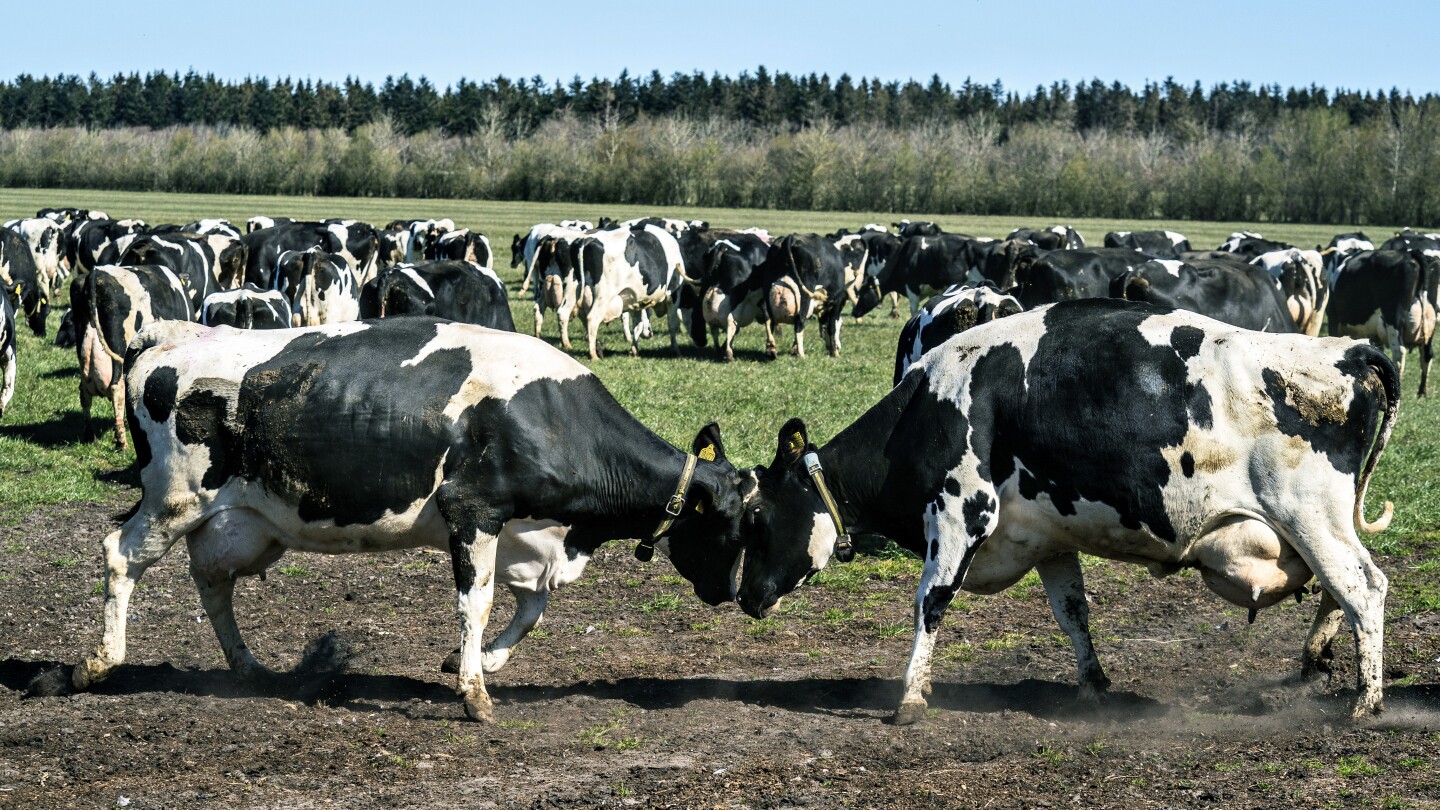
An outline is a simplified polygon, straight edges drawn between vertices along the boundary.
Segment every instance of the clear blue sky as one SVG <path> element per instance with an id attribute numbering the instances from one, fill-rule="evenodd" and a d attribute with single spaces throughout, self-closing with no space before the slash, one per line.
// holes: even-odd
<path id="1" fill-rule="evenodd" d="M 1248 80 L 1254 83 L 1440 92 L 1440 55 L 1436 55 L 1440 6 L 1415 0 L 1364 3 L 1213 0 L 1201 3 L 1123 0 L 1096 2 L 957 0 L 950 2 L 621 2 L 419 2 L 277 3 L 252 0 L 241 3 L 154 2 L 122 7 L 60 8 L 41 3 L 6 4 L 7 44 L 0 51 L 0 78 L 20 74 L 99 73 L 197 70 L 230 79 L 258 76 L 339 80 L 350 74 L 378 83 L 387 75 L 427 76 L 441 89 L 457 80 L 542 75 L 546 80 L 616 76 L 625 67 L 635 74 L 705 71 L 734 75 L 762 64 L 772 70 L 927 81 L 935 72 L 954 86 L 967 78 L 1026 91 L 1058 79 L 1120 81 L 1134 87 L 1170 76 L 1183 83 Z"/>

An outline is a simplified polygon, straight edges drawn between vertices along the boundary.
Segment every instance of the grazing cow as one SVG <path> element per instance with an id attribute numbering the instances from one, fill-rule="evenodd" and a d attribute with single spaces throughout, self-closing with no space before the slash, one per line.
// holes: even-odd
<path id="1" fill-rule="evenodd" d="M 837 358 L 841 352 L 840 330 L 844 304 L 847 300 L 843 262 L 839 250 L 827 239 L 816 234 L 792 234 L 780 238 L 773 242 L 759 271 L 763 278 L 771 280 L 765 303 L 767 312 L 765 323 L 767 332 L 765 352 L 771 358 L 778 354 L 774 328 L 783 323 L 793 324 L 796 339 L 791 353 L 804 358 L 803 342 L 805 322 L 810 317 L 817 318 L 828 353 Z"/>
<path id="2" fill-rule="evenodd" d="M 1264 268 L 1278 281 L 1289 314 L 1299 332 L 1313 337 L 1319 335 L 1328 303 L 1330 291 L 1329 276 L 1320 251 L 1292 249 L 1268 252 L 1257 257 L 1250 263 Z"/>
<path id="3" fill-rule="evenodd" d="M 77 330 L 74 320 L 74 307 L 66 307 L 61 316 L 60 321 L 54 341 L 54 345 L 58 348 L 74 348 L 77 343 Z"/>
<path id="4" fill-rule="evenodd" d="M 302 266 L 294 285 L 294 293 L 291 299 L 291 325 L 296 326 L 312 326 L 356 320 L 360 314 L 359 293 L 354 273 L 341 255 L 312 249 L 301 254 L 289 253 L 282 255 L 281 268 L 286 271 L 298 264 Z M 277 276 L 277 285 L 289 279 L 285 275 Z M 287 257 L 298 257 L 298 261 L 286 261 Z"/>
<path id="5" fill-rule="evenodd" d="M 36 336 L 45 337 L 49 310 L 49 295 L 40 282 L 35 261 L 28 242 L 21 236 L 7 228 L 0 228 L 0 282 L 3 286 L 3 295 L 10 299 L 11 306 L 18 313 L 23 311 L 29 326 Z"/>
<path id="6" fill-rule="evenodd" d="M 1440 252 L 1419 250 L 1399 251 L 1382 249 L 1375 251 L 1362 251 L 1350 257 L 1333 277 L 1329 313 L 1329 334 L 1370 340 L 1375 345 L 1388 349 L 1403 373 L 1408 348 L 1419 348 L 1423 365 L 1418 395 L 1426 396 L 1437 310 L 1440 306 Z"/>
<path id="7" fill-rule="evenodd" d="M 955 285 L 928 300 L 917 314 L 908 321 L 901 331 L 897 346 L 894 379 L 894 384 L 898 385 L 907 369 L 927 352 L 957 334 L 975 326 L 1022 312 L 1019 301 L 988 286 L 973 287 L 964 285 Z"/>
<path id="8" fill-rule="evenodd" d="M 377 270 L 387 268 L 403 262 L 408 252 L 410 234 L 408 228 L 394 229 L 388 227 L 380 232 L 377 254 Z"/>
<path id="9" fill-rule="evenodd" d="M 1398 232 L 1379 246 L 1381 250 L 1393 250 L 1397 251 L 1416 250 L 1422 250 L 1427 251 L 1440 250 L 1440 233 L 1434 233 L 1418 232 L 1408 228 Z"/>
<path id="10" fill-rule="evenodd" d="M 295 223 L 295 219 L 287 217 L 277 217 L 253 216 L 248 219 L 246 225 L 246 234 L 283 225 L 287 225 Z"/>
<path id="11" fill-rule="evenodd" d="M 1081 249 L 1085 247 L 1084 240 L 1078 232 L 1069 226 L 1063 225 L 1057 225 L 1044 229 L 1020 228 L 1014 230 L 1006 237 L 1007 241 L 1013 240 L 1026 242 L 1045 250 L 1072 249 Z"/>
<path id="12" fill-rule="evenodd" d="M 66 249 L 67 263 L 72 273 L 89 272 L 99 263 L 98 258 L 105 249 L 124 237 L 143 233 L 146 229 L 145 222 L 137 219 L 115 220 L 91 218 L 75 222 L 67 238 Z"/>
<path id="13" fill-rule="evenodd" d="M 1279 281 L 1262 267 L 1219 261 L 1187 263 L 1176 260 L 1152 259 L 1113 279 L 1110 290 L 1111 297 L 1144 302 L 1198 313 L 1237 327 L 1259 331 L 1293 333 L 1299 330 L 1290 315 Z"/>
<path id="14" fill-rule="evenodd" d="M 454 222 L 449 219 L 426 219 L 411 221 L 409 228 L 410 235 L 407 245 L 406 262 L 412 262 L 423 261 L 432 244 L 445 234 L 455 230 Z"/>
<path id="15" fill-rule="evenodd" d="M 897 235 L 903 240 L 915 236 L 928 236 L 933 237 L 941 235 L 943 231 L 938 224 L 931 222 L 913 222 L 907 219 L 903 219 L 898 222 L 892 223 L 892 227 Z"/>
<path id="16" fill-rule="evenodd" d="M 1014 266 L 1016 287 L 1007 291 L 1014 295 L 1026 309 L 1033 309 L 1046 304 L 1069 300 L 1110 296 L 1112 282 L 1135 266 L 1144 263 L 1145 255 L 1125 248 L 1091 248 L 1083 250 L 1035 251 L 1023 255 Z"/>
<path id="17" fill-rule="evenodd" d="M 0 295 L 0 417 L 3 417 L 4 412 L 14 394 L 17 369 L 16 348 L 16 332 L 15 311 L 8 296 Z"/>
<path id="18" fill-rule="evenodd" d="M 204 299 L 200 319 L 201 324 L 209 326 L 229 326 L 241 329 L 278 329 L 291 327 L 291 305 L 282 292 L 274 290 L 263 290 L 252 284 L 246 284 L 242 288 L 214 293 Z"/>
<path id="19" fill-rule="evenodd" d="M 326 553 L 368 552 L 426 546 L 448 550 L 453 561 L 461 639 L 458 686 L 469 718 L 490 721 L 494 711 L 483 680 L 483 638 L 499 563 L 499 538 L 519 520 L 530 526 L 569 526 L 564 542 L 570 560 L 588 556 L 609 540 L 643 537 L 639 558 L 659 548 L 709 605 L 732 599 L 739 550 L 739 474 L 727 460 L 715 425 L 701 429 L 688 455 L 657 437 L 620 406 L 593 374 L 573 359 L 533 338 L 429 318 L 402 318 L 256 333 L 168 323 L 135 341 L 127 377 L 143 495 L 134 515 L 105 539 L 106 586 L 103 642 L 71 675 L 74 688 L 89 688 L 123 662 L 129 598 L 140 575 L 185 536 L 197 589 L 233 672 L 252 679 L 267 672 L 245 645 L 233 615 L 233 590 L 236 577 L 260 574 L 290 548 Z"/>
<path id="20" fill-rule="evenodd" d="M 525 268 L 519 294 L 524 295 L 529 289 L 538 251 L 542 240 L 554 234 L 562 232 L 586 232 L 593 230 L 593 226 L 583 228 L 547 223 L 540 223 L 531 227 L 526 235 L 515 234 L 512 240 L 510 268 L 516 268 L 523 262 Z"/>
<path id="21" fill-rule="evenodd" d="M 515 331 L 506 288 L 494 272 L 470 262 L 445 260 L 397 265 L 382 272 L 362 295 L 360 318 L 382 318 L 425 315 L 507 331 Z"/>
<path id="22" fill-rule="evenodd" d="M 783 426 L 773 464 L 746 473 L 743 536 L 746 547 L 739 603 L 751 616 L 765 616 L 783 596 L 848 549 L 847 532 L 880 532 L 925 559 L 915 603 L 916 637 L 895 722 L 912 723 L 924 716 L 933 648 L 943 615 L 956 592 L 997 593 L 1037 569 L 1057 620 L 1074 645 L 1082 699 L 1092 699 L 1110 683 L 1093 652 L 1080 553 L 1139 563 L 1161 576 L 1192 566 L 1220 597 L 1254 612 L 1296 594 L 1314 575 L 1326 593 L 1303 650 L 1302 673 L 1309 677 L 1338 628 L 1340 610 L 1353 626 L 1359 655 L 1356 718 L 1381 710 L 1383 613 L 1387 582 L 1355 531 L 1382 531 L 1394 511 L 1389 502 L 1375 524 L 1362 517 L 1365 491 L 1397 417 L 1400 376 L 1382 352 L 1355 341 L 1247 332 L 1195 314 L 1144 304 L 1104 299 L 1065 302 L 970 329 L 923 356 L 891 393 L 822 448 L 814 448 L 799 418 Z"/>
<path id="23" fill-rule="evenodd" d="M 96 439 L 91 420 L 92 400 L 97 396 L 111 399 L 114 407 L 115 445 L 122 450 L 127 447 L 125 428 L 125 389 L 122 377 L 125 347 L 145 327 L 161 320 L 193 320 L 194 310 L 182 280 L 168 267 L 161 265 L 127 266 L 99 265 L 88 273 L 71 280 L 70 291 L 78 333 L 76 348 L 80 371 L 79 393 L 83 417 L 83 437 L 86 442 Z"/>
<path id="24" fill-rule="evenodd" d="M 1188 239 L 1182 234 L 1166 230 L 1152 230 L 1135 232 L 1120 231 L 1107 233 L 1103 242 L 1105 248 L 1122 248 L 1137 251 L 1155 258 L 1168 259 L 1178 259 L 1180 252 L 1192 250 Z"/>
<path id="25" fill-rule="evenodd" d="M 426 260 L 451 260 L 469 262 L 490 271 L 493 267 L 493 255 L 489 240 L 484 234 L 466 229 L 461 229 L 446 233 L 433 243 L 427 253 Z"/>
<path id="26" fill-rule="evenodd" d="M 1248 232 L 1236 232 L 1231 234 L 1229 238 L 1216 249 L 1218 250 L 1237 254 L 1249 260 L 1253 259 L 1265 253 L 1290 249 L 1295 246 L 1285 243 L 1266 239 L 1258 233 Z"/>
<path id="27" fill-rule="evenodd" d="M 210 295 L 221 290 L 218 280 L 222 262 L 210 243 L 210 238 L 194 234 L 174 232 L 162 234 L 148 234 L 135 237 L 120 254 L 115 263 L 123 266 L 164 265 L 182 280 L 191 302 L 192 311 L 198 315 L 205 299 Z M 226 237 L 218 237 L 232 243 L 231 252 L 226 254 L 226 273 L 233 273 L 242 249 L 241 244 Z"/>
<path id="28" fill-rule="evenodd" d="M 263 289 L 277 289 L 276 279 L 279 259 L 287 251 L 303 251 L 317 247 L 328 253 L 340 251 L 337 236 L 326 224 L 315 222 L 290 222 L 248 232 L 242 240 L 247 249 L 244 281 L 255 284 Z M 280 288 L 289 296 L 293 294 L 293 289 Z"/>
<path id="29" fill-rule="evenodd" d="M 973 259 L 972 249 L 978 240 L 963 234 L 946 233 L 938 236 L 915 236 L 904 239 L 896 252 L 876 275 L 865 279 L 863 288 L 858 295 L 853 311 L 854 317 L 862 317 L 877 306 L 886 295 L 901 294 L 909 300 L 912 318 L 918 311 L 921 300 L 940 291 L 969 280 Z"/>
<path id="30" fill-rule="evenodd" d="M 534 337 L 541 337 L 546 307 L 556 310 L 562 347 L 569 350 L 572 346 L 568 332 L 570 321 L 577 308 L 581 291 L 579 277 L 575 269 L 580 241 L 587 237 L 588 231 L 556 227 L 545 229 L 536 241 L 533 255 L 526 255 L 527 279 L 533 274 L 537 280 L 533 295 L 534 305 Z M 524 250 L 531 251 L 528 241 Z"/>
<path id="31" fill-rule="evenodd" d="M 85 220 L 91 218 L 91 212 L 86 209 L 76 208 L 42 208 L 34 215 L 39 218 L 46 218 L 55 221 L 63 226 L 72 222 Z M 94 212 L 100 220 L 109 218 L 102 212 Z"/>
<path id="32" fill-rule="evenodd" d="M 212 218 L 193 221 L 181 227 L 181 231 L 206 236 L 223 236 L 238 240 L 243 235 L 229 220 Z"/>
<path id="33" fill-rule="evenodd" d="M 737 330 L 765 317 L 765 298 L 774 279 L 755 271 L 763 265 L 770 247 L 758 237 L 748 234 L 737 234 L 714 243 L 705 257 L 699 293 L 703 323 L 710 327 L 718 353 L 727 363 L 734 360 L 733 344 Z"/>
<path id="34" fill-rule="evenodd" d="M 20 235 L 29 245 L 36 266 L 37 280 L 48 296 L 57 296 L 66 277 L 66 268 L 63 261 L 65 254 L 65 239 L 63 227 L 54 220 L 44 217 L 10 221 L 4 225 Z"/>
<path id="35" fill-rule="evenodd" d="M 679 356 L 676 334 L 680 327 L 679 309 L 676 300 L 683 281 L 684 266 L 678 241 L 669 232 L 655 225 L 647 224 L 634 229 L 624 227 L 597 231 L 578 240 L 575 270 L 582 293 L 578 302 L 578 310 L 586 326 L 590 359 L 598 359 L 604 354 L 598 338 L 601 324 L 626 316 L 626 329 L 631 355 L 638 355 L 638 340 L 649 327 L 644 317 L 650 309 L 667 316 L 668 330 L 672 351 Z M 628 315 L 633 312 L 641 313 L 642 325 L 629 335 Z"/>

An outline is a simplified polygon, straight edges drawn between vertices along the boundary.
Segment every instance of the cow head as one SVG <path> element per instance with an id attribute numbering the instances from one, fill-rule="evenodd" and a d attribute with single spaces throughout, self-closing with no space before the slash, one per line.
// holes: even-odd
<path id="1" fill-rule="evenodd" d="M 6 292 L 16 304 L 16 310 L 25 313 L 27 323 L 36 336 L 45 337 L 47 329 L 47 321 L 50 308 L 47 294 L 36 284 L 23 282 L 16 282 Z"/>
<path id="2" fill-rule="evenodd" d="M 234 238 L 226 247 L 221 250 L 217 261 L 219 273 L 219 282 L 223 288 L 230 289 L 237 288 L 243 285 L 245 272 L 248 262 L 249 246 L 244 242 Z"/>
<path id="3" fill-rule="evenodd" d="M 777 605 L 782 597 L 797 588 L 825 566 L 835 552 L 838 535 L 816 483 L 807 470 L 803 458 L 817 449 L 810 443 L 804 421 L 793 417 L 780 430 L 775 458 L 769 466 L 759 466 L 744 472 L 744 499 L 740 530 L 745 552 L 742 575 L 737 598 L 742 609 L 753 617 L 762 618 Z"/>
<path id="4" fill-rule="evenodd" d="M 739 537 L 742 503 L 740 491 L 741 477 L 726 456 L 717 423 L 710 423 L 700 430 L 693 442 L 691 452 L 699 459 L 681 511 L 665 534 L 655 543 L 654 548 L 667 556 L 678 573 L 692 583 L 696 596 L 707 604 L 716 605 L 735 599 L 735 574 L 739 566 L 741 546 Z M 638 548 L 636 556 L 643 556 Z"/>
<path id="5" fill-rule="evenodd" d="M 866 274 L 860 284 L 855 296 L 855 301 L 852 311 L 852 317 L 858 319 L 878 307 L 882 300 L 883 296 L 877 276 Z"/>
<path id="6" fill-rule="evenodd" d="M 512 240 L 510 268 L 517 268 L 524 259 L 523 253 L 526 240 L 526 235 L 515 234 Z"/>

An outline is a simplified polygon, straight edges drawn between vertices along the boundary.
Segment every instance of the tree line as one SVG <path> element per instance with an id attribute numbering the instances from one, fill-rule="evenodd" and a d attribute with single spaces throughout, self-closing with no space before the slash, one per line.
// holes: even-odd
<path id="1" fill-rule="evenodd" d="M 699 74 L 550 84 L 537 80 L 468 83 L 440 92 L 426 81 L 386 80 L 379 89 L 349 79 L 343 84 L 255 80 L 229 84 L 193 74 L 15 80 L 0 84 L 0 185 L 219 193 L 470 198 L 716 207 L 983 214 L 1047 218 L 1182 219 L 1440 227 L 1440 97 L 1233 85 L 1186 89 L 1167 81 L 1135 93 L 1119 84 L 1053 85 L 1022 96 L 998 86 L 866 82 L 768 73 L 761 69 L 734 79 Z"/>

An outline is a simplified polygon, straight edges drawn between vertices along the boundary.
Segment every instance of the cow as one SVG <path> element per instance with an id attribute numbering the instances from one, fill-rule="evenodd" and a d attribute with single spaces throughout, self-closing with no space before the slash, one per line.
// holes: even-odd
<path id="1" fill-rule="evenodd" d="M 466 229 L 460 229 L 443 234 L 430 247 L 425 258 L 429 260 L 446 260 L 465 261 L 489 270 L 493 269 L 493 253 L 488 239 L 484 234 Z"/>
<path id="2" fill-rule="evenodd" d="M 1335 235 L 1330 241 L 1327 247 L 1321 251 L 1327 275 L 1332 276 L 1338 269 L 1341 264 L 1352 255 L 1363 250 L 1374 250 L 1375 246 L 1363 232 L 1350 232 Z"/>
<path id="3" fill-rule="evenodd" d="M 191 302 L 192 311 L 198 315 L 205 299 L 210 295 L 222 289 L 218 281 L 218 275 L 222 270 L 221 256 L 217 255 L 208 237 L 186 233 L 175 232 L 136 236 L 120 254 L 114 263 L 125 266 L 150 265 L 164 265 L 182 280 Z M 231 244 L 230 251 L 226 256 L 226 272 L 233 274 L 243 249 L 242 243 L 220 235 L 218 238 Z"/>
<path id="4" fill-rule="evenodd" d="M 246 223 L 246 235 L 262 230 L 282 225 L 286 225 L 293 224 L 297 220 L 287 217 L 270 217 L 257 215 L 249 218 Z"/>
<path id="5" fill-rule="evenodd" d="M 410 233 L 405 260 L 409 262 L 423 261 L 432 244 L 445 234 L 455 230 L 454 222 L 449 219 L 425 219 L 412 221 L 408 229 Z"/>
<path id="6" fill-rule="evenodd" d="M 74 307 L 66 307 L 61 316 L 54 341 L 54 345 L 58 348 L 74 348 L 77 343 L 77 330 L 74 320 Z"/>
<path id="7" fill-rule="evenodd" d="M 816 234 L 790 234 L 773 241 L 759 271 L 764 279 L 772 279 L 766 298 L 766 355 L 774 359 L 778 353 L 774 328 L 782 323 L 793 324 L 795 339 L 792 354 L 804 358 L 803 342 L 805 321 L 811 317 L 817 318 L 828 353 L 837 358 L 841 351 L 840 330 L 844 304 L 847 300 L 843 261 L 839 251 L 832 242 Z"/>
<path id="8" fill-rule="evenodd" d="M 898 341 L 893 384 L 898 385 L 907 369 L 927 352 L 957 334 L 975 326 L 1022 312 L 1023 308 L 1017 299 L 988 286 L 955 285 L 928 300 L 916 315 L 909 320 L 903 328 Z"/>
<path id="9" fill-rule="evenodd" d="M 938 224 L 931 222 L 913 222 L 907 219 L 903 219 L 898 222 L 892 223 L 892 227 L 897 235 L 903 240 L 915 236 L 928 236 L 933 237 L 941 235 L 944 231 Z"/>
<path id="10" fill-rule="evenodd" d="M 354 273 L 357 283 L 363 284 L 376 274 L 378 267 L 380 232 L 371 225 L 356 220 L 332 219 L 322 223 L 331 234 L 331 244 L 328 250 L 341 256 L 350 270 Z"/>
<path id="11" fill-rule="evenodd" d="M 92 212 L 86 209 L 73 208 L 43 208 L 36 212 L 36 218 L 46 218 L 56 222 L 63 226 L 75 221 L 90 219 Z M 106 214 L 96 211 L 96 218 L 103 219 L 109 219 Z"/>
<path id="12" fill-rule="evenodd" d="M 0 295 L 0 418 L 14 395 L 17 371 L 15 311 L 8 296 Z"/>
<path id="13" fill-rule="evenodd" d="M 294 295 L 291 301 L 291 325 L 296 326 L 312 326 L 356 320 L 359 316 L 359 291 L 354 273 L 340 254 L 325 253 L 313 248 L 301 255 L 303 268 L 294 286 Z M 284 280 L 277 276 L 277 282 Z"/>
<path id="14" fill-rule="evenodd" d="M 1298 593 L 1315 576 L 1325 593 L 1302 654 L 1302 676 L 1313 678 L 1343 616 L 1351 622 L 1359 654 L 1356 718 L 1382 710 L 1382 636 L 1387 581 L 1356 533 L 1384 530 L 1393 514 L 1392 503 L 1373 524 L 1363 515 L 1366 489 L 1397 418 L 1399 373 L 1381 351 L 1357 341 L 1249 332 L 1189 312 L 1107 298 L 1057 303 L 967 330 L 923 356 L 888 395 L 826 445 L 816 449 L 801 419 L 783 425 L 773 463 L 744 473 L 744 567 L 737 600 L 747 613 L 760 618 L 831 559 L 850 553 L 849 532 L 880 532 L 925 560 L 915 603 L 915 641 L 895 722 L 906 725 L 924 717 L 934 642 L 945 611 L 958 590 L 995 594 L 1037 569 L 1056 618 L 1075 648 L 1081 700 L 1093 700 L 1110 684 L 1093 652 L 1080 553 L 1139 563 L 1159 577 L 1192 566 L 1221 598 L 1253 612 Z"/>
<path id="15" fill-rule="evenodd" d="M 1016 286 L 1006 291 L 1014 295 L 1026 309 L 1033 309 L 1043 305 L 1068 300 L 1110 296 L 1112 282 L 1146 260 L 1146 256 L 1124 248 L 1091 248 L 1082 250 L 1033 251 L 1023 255 L 1014 266 Z"/>
<path id="16" fill-rule="evenodd" d="M 495 273 L 471 262 L 445 260 L 397 265 L 382 272 L 362 296 L 360 316 L 364 318 L 383 318 L 414 315 L 429 315 L 506 331 L 515 331 L 506 288 Z"/>
<path id="17" fill-rule="evenodd" d="M 243 234 L 232 223 L 224 219 L 212 218 L 208 219 L 198 219 L 180 227 L 182 232 L 193 233 L 203 236 L 223 236 L 238 240 Z"/>
<path id="18" fill-rule="evenodd" d="M 875 276 L 866 278 L 853 309 L 854 316 L 860 318 L 879 305 L 884 296 L 891 294 L 903 295 L 909 300 L 912 318 L 918 311 L 921 300 L 949 287 L 969 280 L 973 257 L 970 251 L 976 240 L 964 234 L 945 233 L 938 236 L 914 236 L 904 239 L 895 253 Z"/>
<path id="19" fill-rule="evenodd" d="M 127 448 L 125 425 L 125 390 L 122 375 L 125 347 L 144 327 L 161 320 L 193 321 L 195 311 L 182 279 L 168 267 L 161 265 L 122 266 L 99 265 L 88 273 L 71 279 L 70 291 L 77 332 L 76 349 L 80 372 L 79 392 L 85 441 L 94 441 L 96 436 L 91 423 L 92 400 L 97 396 L 110 399 L 114 407 L 115 446 L 122 450 Z"/>
<path id="20" fill-rule="evenodd" d="M 775 279 L 756 270 L 764 264 L 770 247 L 758 237 L 747 234 L 738 234 L 714 243 L 705 257 L 699 292 L 702 322 L 711 329 L 718 354 L 728 363 L 734 360 L 734 338 L 739 329 L 765 317 L 765 300 L 771 284 Z"/>
<path id="21" fill-rule="evenodd" d="M 1173 260 L 1152 259 L 1113 279 L 1110 290 L 1111 297 L 1144 302 L 1195 312 L 1231 325 L 1257 331 L 1292 333 L 1298 331 L 1279 281 L 1262 267 L 1217 261 L 1189 263 Z"/>
<path id="22" fill-rule="evenodd" d="M 1258 233 L 1243 231 L 1232 233 L 1228 239 L 1217 248 L 1217 250 L 1238 254 L 1249 260 L 1253 259 L 1265 253 L 1290 249 L 1295 247 L 1287 243 L 1266 239 Z"/>
<path id="23" fill-rule="evenodd" d="M 246 284 L 242 288 L 214 293 L 204 298 L 199 323 L 209 326 L 229 326 L 241 329 L 273 329 L 288 328 L 291 324 L 291 305 L 282 292 L 274 290 L 263 290 L 252 284 Z"/>
<path id="24" fill-rule="evenodd" d="M 580 241 L 587 237 L 588 231 L 557 227 L 545 230 L 535 243 L 533 254 L 526 255 L 527 278 L 537 278 L 533 295 L 534 309 L 533 336 L 541 337 L 545 310 L 549 307 L 557 312 L 561 346 L 568 350 L 572 345 L 568 333 L 570 321 L 577 308 L 581 292 L 579 276 L 575 269 Z M 528 254 L 531 250 L 528 240 L 524 249 Z"/>
<path id="25" fill-rule="evenodd" d="M 1440 250 L 1440 233 L 1426 232 L 1420 232 L 1407 228 L 1400 231 L 1380 245 L 1379 249 L 1400 251 L 1409 250 Z"/>
<path id="26" fill-rule="evenodd" d="M 577 240 L 575 270 L 581 291 L 577 308 L 585 324 L 590 358 L 595 361 L 604 354 L 598 336 L 600 325 L 624 316 L 631 356 L 638 354 L 638 341 L 649 325 L 643 321 L 648 309 L 667 316 L 671 349 L 678 357 L 679 351 L 676 336 L 680 323 L 677 300 L 685 269 L 678 242 L 667 230 L 652 224 L 646 224 L 633 229 L 624 227 L 593 232 Z M 641 313 L 642 325 L 629 335 L 628 315 L 633 312 Z"/>
<path id="27" fill-rule="evenodd" d="M 0 228 L 0 282 L 3 286 L 3 296 L 9 299 L 12 307 L 16 313 L 24 313 L 27 324 L 36 336 L 45 337 L 49 310 L 49 295 L 40 282 L 35 260 L 28 243 L 22 236 L 7 228 Z"/>
<path id="28" fill-rule="evenodd" d="M 266 289 L 276 289 L 277 266 L 281 255 L 288 251 L 305 251 L 315 246 L 326 252 L 339 252 L 341 247 L 336 233 L 327 225 L 317 222 L 289 222 L 249 232 L 241 239 L 247 250 L 244 281 Z M 280 288 L 289 295 L 293 294 L 293 289 Z"/>
<path id="29" fill-rule="evenodd" d="M 89 272 L 96 266 L 98 257 L 110 245 L 121 238 L 142 233 L 146 230 L 145 221 L 136 219 L 118 220 L 88 218 L 75 221 L 68 235 L 66 245 L 66 259 L 71 273 Z"/>
<path id="30" fill-rule="evenodd" d="M 1022 228 L 1015 229 L 1006 237 L 1006 241 L 1014 240 L 1027 242 L 1045 250 L 1070 249 L 1081 249 L 1085 248 L 1085 242 L 1079 233 L 1071 227 L 1066 225 L 1057 225 L 1044 229 Z"/>
<path id="31" fill-rule="evenodd" d="M 5 226 L 20 235 L 28 244 L 35 262 L 38 282 L 49 297 L 58 295 L 68 272 L 64 263 L 65 251 L 64 228 L 54 220 L 44 217 L 8 221 Z"/>
<path id="32" fill-rule="evenodd" d="M 732 599 L 739 552 L 740 476 L 725 456 L 717 425 L 703 427 L 687 454 L 664 441 L 626 412 L 587 368 L 535 338 L 418 316 L 260 333 L 173 323 L 157 326 L 132 343 L 127 382 L 143 495 L 133 515 L 104 541 L 106 576 L 103 640 L 93 655 L 72 670 L 71 686 L 86 690 L 124 662 L 128 603 L 138 578 L 182 537 L 188 538 L 193 578 L 232 671 L 243 678 L 263 678 L 267 671 L 244 644 L 232 610 L 235 578 L 261 573 L 291 548 L 324 553 L 368 552 L 427 546 L 449 551 L 453 563 L 461 641 L 458 687 L 468 717 L 491 722 L 494 710 L 483 679 L 483 638 L 497 572 L 499 537 L 517 521 L 569 527 L 564 543 L 570 558 L 588 557 L 605 541 L 640 537 L 637 558 L 661 550 L 704 602 L 715 605 Z"/>
<path id="33" fill-rule="evenodd" d="M 1332 335 L 1365 339 L 1388 350 L 1403 373 L 1408 348 L 1418 348 L 1423 362 L 1418 396 L 1426 396 L 1437 310 L 1440 306 L 1440 252 L 1423 250 L 1382 250 L 1357 252 L 1343 264 L 1333 278 L 1329 314 L 1329 330 Z"/>
<path id="34" fill-rule="evenodd" d="M 1122 248 L 1137 251 L 1155 258 L 1170 259 L 1180 258 L 1178 253 L 1191 250 L 1191 246 L 1185 235 L 1166 230 L 1151 230 L 1134 232 L 1122 231 L 1110 232 L 1105 235 L 1103 245 L 1107 248 Z"/>
<path id="35" fill-rule="evenodd" d="M 543 239 L 559 231 L 573 231 L 586 232 L 594 228 L 572 228 L 551 223 L 539 223 L 532 226 L 525 235 L 515 234 L 512 240 L 510 265 L 512 269 L 524 264 L 524 271 L 519 295 L 523 295 L 529 290 L 537 252 Z"/>
<path id="36" fill-rule="evenodd" d="M 1251 264 L 1264 268 L 1279 282 L 1288 312 L 1298 331 L 1311 337 L 1319 335 L 1329 301 L 1330 279 L 1320 251 L 1291 249 L 1264 253 L 1252 260 Z"/>
<path id="37" fill-rule="evenodd" d="M 408 228 L 393 229 L 388 226 L 380 232 L 377 253 L 377 270 L 391 267 L 406 260 L 410 235 Z"/>

